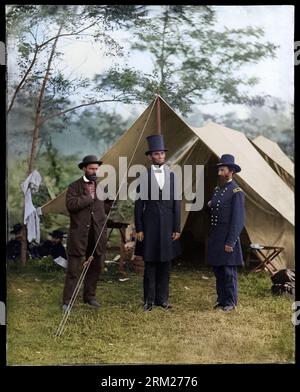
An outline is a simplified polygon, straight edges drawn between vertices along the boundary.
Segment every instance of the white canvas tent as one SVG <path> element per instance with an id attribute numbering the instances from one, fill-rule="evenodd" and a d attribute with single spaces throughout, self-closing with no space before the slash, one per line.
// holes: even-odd
<path id="1" fill-rule="evenodd" d="M 282 150 L 277 143 L 259 134 L 252 142 L 253 144 L 259 152 L 263 157 L 269 164 L 273 169 L 287 184 L 294 192 L 294 164 L 290 159 Z"/>
<path id="2" fill-rule="evenodd" d="M 248 241 L 265 245 L 283 246 L 285 250 L 278 257 L 276 262 L 279 268 L 294 267 L 294 193 L 287 185 L 274 171 L 242 132 L 233 130 L 211 122 L 200 128 L 191 127 L 173 111 L 171 107 L 161 98 L 161 127 L 168 153 L 168 157 L 173 158 L 172 163 L 177 164 L 205 165 L 205 203 L 208 201 L 213 188 L 216 184 L 216 169 L 215 165 L 222 154 L 227 153 L 234 155 L 237 163 L 241 166 L 242 170 L 235 178 L 244 191 L 246 198 L 246 220 L 245 227 Z M 103 163 L 113 165 L 118 171 L 119 157 L 128 157 L 128 161 L 132 160 L 131 164 L 147 164 L 148 162 L 145 152 L 147 148 L 146 136 L 157 133 L 156 114 L 152 102 L 134 123 L 101 158 Z M 204 210 L 197 212 L 185 212 L 186 200 L 182 202 L 182 227 L 183 233 L 189 233 L 195 240 L 207 238 L 209 227 Z M 60 213 L 67 214 L 65 203 L 65 191 L 59 196 L 42 207 L 43 214 L 50 213 Z M 140 138 L 140 143 L 134 156 L 133 150 Z"/>

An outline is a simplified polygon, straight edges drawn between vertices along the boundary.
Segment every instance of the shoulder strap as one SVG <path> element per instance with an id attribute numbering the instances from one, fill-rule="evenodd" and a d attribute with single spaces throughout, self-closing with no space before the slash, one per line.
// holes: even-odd
<path id="1" fill-rule="evenodd" d="M 242 192 L 242 189 L 239 187 L 237 187 L 233 189 L 233 193 L 240 192 Z"/>

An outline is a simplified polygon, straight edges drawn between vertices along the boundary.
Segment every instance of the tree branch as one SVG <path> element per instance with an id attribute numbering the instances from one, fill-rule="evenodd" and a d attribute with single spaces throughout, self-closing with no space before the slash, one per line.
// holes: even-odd
<path id="1" fill-rule="evenodd" d="M 71 33 L 59 34 L 51 38 L 39 45 L 36 44 L 34 55 L 34 56 L 29 66 L 18 85 L 17 86 L 14 93 L 8 108 L 7 110 L 7 114 L 10 112 L 14 104 L 17 95 L 20 90 L 23 86 L 32 68 L 36 61 L 39 51 L 52 41 L 64 36 L 69 36 L 78 35 L 82 33 L 84 31 L 92 27 L 96 24 L 97 24 L 97 21 L 94 22 L 88 26 L 76 32 Z M 32 33 L 33 32 L 30 32 L 33 37 L 36 43 L 36 39 Z"/>
<path id="2" fill-rule="evenodd" d="M 49 78 L 50 70 L 53 58 L 55 53 L 56 47 L 58 41 L 59 35 L 62 29 L 62 24 L 59 28 L 57 37 L 53 44 L 48 62 L 46 71 L 41 87 L 38 99 L 36 111 L 35 116 L 35 122 L 33 132 L 33 138 L 30 158 L 28 176 L 32 171 L 35 165 L 38 147 L 40 139 L 40 133 L 41 119 L 42 107 L 47 83 Z"/>
<path id="3" fill-rule="evenodd" d="M 43 119 L 42 123 L 44 123 L 55 117 L 57 117 L 63 115 L 67 113 L 75 110 L 82 107 L 90 106 L 101 103 L 112 102 L 121 102 L 127 97 L 119 98 L 118 97 L 111 99 L 99 100 L 86 103 L 75 106 L 60 112 L 55 113 Z"/>
<path id="4" fill-rule="evenodd" d="M 7 114 L 10 112 L 13 106 L 17 95 L 19 91 L 22 87 L 25 82 L 27 77 L 31 70 L 36 60 L 39 49 L 38 46 L 36 46 L 33 59 L 32 60 L 29 67 L 26 71 L 21 80 L 17 86 L 14 93 L 8 108 L 7 110 Z"/>
<path id="5" fill-rule="evenodd" d="M 81 34 L 84 31 L 92 27 L 96 24 L 97 24 L 97 21 L 94 22 L 88 26 L 76 32 L 60 34 L 53 37 L 52 37 L 46 41 L 39 45 L 39 48 L 41 48 L 45 46 L 50 42 L 56 39 L 57 38 L 68 36 L 72 36 Z"/>
<path id="6" fill-rule="evenodd" d="M 160 70 L 161 76 L 160 87 L 163 86 L 164 86 L 165 80 L 164 68 L 165 62 L 164 51 L 165 53 L 165 38 L 168 21 L 168 8 L 166 8 L 164 16 L 164 23 L 162 37 L 162 43 L 160 61 Z"/>

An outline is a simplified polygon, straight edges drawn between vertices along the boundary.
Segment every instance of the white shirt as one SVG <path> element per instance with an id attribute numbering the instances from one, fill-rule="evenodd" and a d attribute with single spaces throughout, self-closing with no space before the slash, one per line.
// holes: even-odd
<path id="1" fill-rule="evenodd" d="M 164 165 L 161 165 L 160 167 L 157 165 L 151 165 L 151 170 L 153 170 L 154 174 L 160 188 L 161 190 L 163 187 L 165 182 L 165 178 Z M 160 172 L 156 172 L 156 170 L 160 170 Z"/>
<path id="2" fill-rule="evenodd" d="M 95 191 L 93 191 L 94 188 L 91 189 L 93 190 L 89 189 L 89 193 L 90 192 L 92 198 L 94 199 L 95 197 Z M 90 183 L 91 181 L 87 179 L 87 178 L 84 174 L 83 179 L 85 183 Z M 89 184 L 88 186 L 90 186 Z"/>

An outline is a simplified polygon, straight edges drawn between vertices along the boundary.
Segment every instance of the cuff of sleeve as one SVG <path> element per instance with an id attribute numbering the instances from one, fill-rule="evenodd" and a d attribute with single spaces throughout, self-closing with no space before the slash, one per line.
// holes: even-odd
<path id="1" fill-rule="evenodd" d="M 226 245 L 231 246 L 233 249 L 235 247 L 237 240 L 237 239 L 234 241 L 226 241 Z"/>

